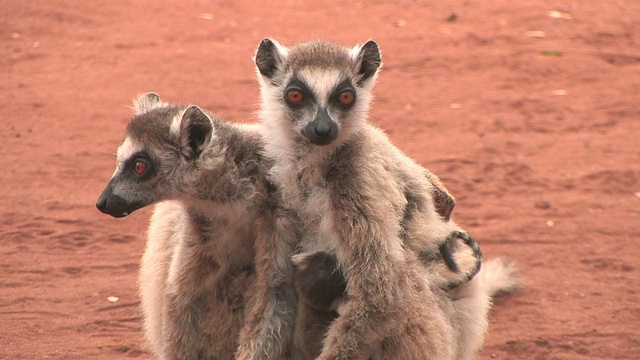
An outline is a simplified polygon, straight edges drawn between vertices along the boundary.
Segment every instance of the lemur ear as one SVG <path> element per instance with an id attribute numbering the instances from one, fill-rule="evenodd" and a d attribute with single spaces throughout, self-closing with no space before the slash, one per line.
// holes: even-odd
<path id="1" fill-rule="evenodd" d="M 135 114 L 138 115 L 146 112 L 161 105 L 160 98 L 158 94 L 151 92 L 139 96 L 137 99 L 134 99 L 134 104 Z"/>
<path id="2" fill-rule="evenodd" d="M 182 117 L 180 125 L 180 150 L 183 155 L 190 159 L 195 159 L 201 154 L 204 148 L 208 143 L 212 135 L 213 129 L 212 123 L 210 119 L 199 107 L 192 105 L 186 109 Z"/>
<path id="3" fill-rule="evenodd" d="M 441 217 L 444 221 L 448 221 L 451 219 L 451 215 L 456 205 L 455 199 L 439 178 L 434 174 L 427 170 L 424 170 L 424 174 L 427 179 L 431 184 L 433 186 L 432 191 L 432 197 L 435 210 Z"/>
<path id="4" fill-rule="evenodd" d="M 260 74 L 269 78 L 273 77 L 277 71 L 285 61 L 288 53 L 286 49 L 276 41 L 271 39 L 263 39 L 259 45 L 255 57 L 255 63 Z"/>
<path id="5" fill-rule="evenodd" d="M 361 76 L 358 80 L 358 85 L 362 85 L 367 80 L 376 74 L 381 65 L 381 54 L 378 46 L 376 42 L 372 40 L 368 40 L 365 44 L 358 48 L 357 47 L 352 50 L 352 57 L 354 54 L 354 69 L 355 73 Z"/>
<path id="6" fill-rule="evenodd" d="M 435 186 L 434 187 L 432 195 L 435 208 L 436 212 L 441 216 L 444 221 L 448 221 L 451 219 L 451 215 L 454 209 L 456 204 L 455 200 L 445 189 Z"/>

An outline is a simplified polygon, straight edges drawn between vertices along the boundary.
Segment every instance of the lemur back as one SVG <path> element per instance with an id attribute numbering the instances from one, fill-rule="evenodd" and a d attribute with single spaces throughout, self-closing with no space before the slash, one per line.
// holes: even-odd
<path id="1" fill-rule="evenodd" d="M 339 270 L 345 275 L 348 301 L 329 329 L 319 359 L 360 359 L 374 355 L 384 358 L 423 359 L 469 359 L 479 348 L 486 328 L 489 294 L 481 290 L 476 278 L 466 278 L 477 269 L 479 251 L 458 238 L 452 237 L 449 251 L 460 271 L 455 272 L 431 255 L 440 253 L 440 246 L 452 233 L 465 234 L 455 223 L 438 214 L 436 210 L 438 200 L 432 174 L 401 153 L 382 132 L 366 122 L 372 88 L 381 62 L 377 45 L 372 41 L 349 50 L 328 42 L 314 41 L 287 48 L 271 40 L 263 40 L 255 56 L 262 97 L 260 118 L 266 125 L 266 154 L 276 161 L 269 172 L 273 180 L 281 189 L 284 205 L 297 213 L 304 225 L 302 242 L 297 247 L 307 254 L 322 251 L 336 255 Z M 261 294 L 241 335 L 241 344 L 236 357 L 244 359 L 273 355 L 270 350 L 260 345 L 274 333 L 274 317 L 260 310 L 266 307 L 277 307 L 277 300 Z M 286 272 L 276 262 L 257 267 L 257 274 Z M 460 278 L 469 281 L 448 292 L 442 287 Z"/>

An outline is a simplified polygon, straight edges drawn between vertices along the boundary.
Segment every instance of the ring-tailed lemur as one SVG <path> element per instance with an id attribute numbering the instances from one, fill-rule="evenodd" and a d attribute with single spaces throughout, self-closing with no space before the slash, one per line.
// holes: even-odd
<path id="1" fill-rule="evenodd" d="M 385 135 L 366 121 L 372 89 L 381 61 L 377 44 L 371 41 L 350 50 L 325 41 L 314 41 L 288 48 L 266 38 L 261 42 L 255 58 L 261 87 L 261 119 L 267 128 L 265 153 L 276 162 L 270 170 L 271 178 L 281 190 L 285 207 L 296 212 L 305 226 L 300 247 L 304 253 L 327 252 L 336 256 L 339 269 L 345 275 L 348 300 L 341 309 L 341 314 L 330 326 L 319 359 L 401 358 L 406 359 L 470 359 L 481 346 L 486 328 L 490 297 L 489 288 L 481 285 L 477 277 L 464 281 L 477 268 L 479 252 L 462 239 L 449 234 L 465 234 L 454 222 L 445 220 L 436 213 L 433 194 L 434 184 L 425 177 L 425 170 L 395 148 Z M 265 294 L 256 294 L 258 299 L 249 310 L 236 356 L 240 359 L 268 358 L 279 355 L 262 346 L 275 332 L 273 314 L 263 310 L 277 307 L 277 299 Z M 435 254 L 445 240 L 450 242 L 448 255 L 461 271 L 454 272 L 441 262 L 432 261 L 423 254 Z M 257 268 L 258 274 L 277 274 L 287 270 L 274 262 L 261 262 Z M 447 292 L 441 286 L 457 279 L 464 282 Z M 511 280 L 509 274 L 501 279 Z"/>
<path id="2" fill-rule="evenodd" d="M 259 223 L 271 223 L 265 216 L 275 205 L 270 203 L 266 180 L 268 165 L 262 156 L 263 140 L 259 125 L 241 125 L 222 122 L 214 115 L 194 106 L 174 105 L 161 102 L 155 93 L 142 95 L 134 104 L 137 112 L 128 124 L 124 141 L 117 151 L 117 169 L 97 202 L 98 210 L 116 217 L 125 216 L 142 207 L 157 203 L 149 226 L 147 246 L 143 257 L 139 282 L 145 332 L 154 353 L 160 359 L 231 359 L 236 349 L 240 329 L 243 324 L 246 295 L 257 280 L 255 273 L 255 240 L 261 233 Z M 279 316 L 293 323 L 298 299 L 290 282 L 291 275 L 284 275 L 286 279 L 277 297 L 283 302 Z M 282 261 L 288 261 L 290 250 L 283 251 Z M 290 344 L 283 343 L 284 351 Z"/>
<path id="3" fill-rule="evenodd" d="M 195 106 L 175 105 L 162 102 L 156 94 L 151 93 L 138 97 L 134 104 L 136 113 L 128 125 L 125 138 L 117 153 L 117 168 L 97 203 L 99 210 L 115 217 L 125 216 L 142 207 L 157 203 L 149 226 L 147 247 L 143 258 L 139 280 L 145 331 L 153 351 L 160 359 L 211 359 L 231 357 L 237 344 L 237 334 L 242 325 L 245 294 L 255 281 L 254 258 L 255 223 L 264 206 L 271 206 L 265 178 L 270 163 L 263 158 L 263 133 L 259 125 L 237 125 L 225 123 Z M 322 337 L 334 315 L 334 309 L 326 308 L 316 314 L 318 295 L 337 303 L 343 299 L 343 277 L 338 273 L 314 273 L 313 279 L 305 275 L 311 267 L 322 268 L 317 255 L 302 257 L 297 278 L 301 305 L 298 309 L 296 335 L 306 340 L 300 343 L 303 349 L 290 348 L 292 358 L 303 358 L 308 349 L 320 349 Z M 446 189 L 440 184 L 438 197 L 442 199 L 437 210 L 447 217 L 454 204 Z M 319 285 L 314 288 L 304 288 L 314 283 Z M 333 292 L 324 291 L 331 288 L 339 289 Z"/>

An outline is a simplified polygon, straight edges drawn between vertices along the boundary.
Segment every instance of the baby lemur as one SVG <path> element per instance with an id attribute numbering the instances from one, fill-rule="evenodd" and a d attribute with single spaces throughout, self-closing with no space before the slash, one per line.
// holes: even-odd
<path id="1" fill-rule="evenodd" d="M 344 274 L 347 300 L 341 307 L 339 317 L 330 324 L 319 359 L 365 359 L 370 357 L 392 359 L 469 359 L 481 346 L 487 325 L 487 316 L 490 300 L 489 286 L 483 286 L 474 274 L 478 264 L 478 251 L 465 233 L 452 221 L 447 221 L 436 212 L 433 182 L 425 176 L 428 172 L 398 150 L 381 131 L 366 122 L 372 90 L 382 60 L 378 47 L 373 40 L 349 50 L 326 41 L 314 41 L 286 48 L 273 40 L 266 39 L 261 42 L 255 57 L 261 89 L 262 100 L 260 117 L 266 128 L 266 155 L 275 161 L 270 170 L 270 178 L 281 191 L 284 208 L 293 210 L 300 218 L 303 228 L 299 251 L 306 254 L 327 253 L 335 256 L 338 270 Z M 271 309 L 280 308 L 268 284 L 254 295 L 254 304 L 249 308 L 236 357 L 240 359 L 279 358 L 278 350 L 264 345 L 274 343 L 270 338 L 283 336 L 283 331 L 272 324 L 285 324 Z M 257 274 L 266 274 L 265 283 L 278 283 L 270 279 L 270 274 L 288 273 L 287 264 L 268 260 L 258 251 Z M 433 260 L 438 252 L 451 260 L 447 265 Z M 458 285 L 447 291 L 441 287 L 451 281 Z M 503 267 L 496 270 L 506 275 Z"/>

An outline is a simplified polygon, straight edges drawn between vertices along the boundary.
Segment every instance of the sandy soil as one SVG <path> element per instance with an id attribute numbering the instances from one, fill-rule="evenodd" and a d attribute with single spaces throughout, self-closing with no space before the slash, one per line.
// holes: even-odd
<path id="1" fill-rule="evenodd" d="M 171 5 L 149 0 L 96 2 L 0 0 L 0 287 L 0 359 L 81 359 L 150 358 L 141 337 L 136 279 L 150 210 L 141 211 L 125 219 L 113 219 L 99 213 L 93 204 L 113 171 L 113 156 L 131 112 L 130 99 L 140 92 L 155 91 L 168 101 L 195 103 L 213 110 L 230 121 L 251 122 L 257 108 L 258 88 L 252 61 L 254 49 L 263 37 L 272 36 L 287 44 L 321 36 L 350 46 L 374 37 L 384 51 L 384 68 L 375 91 L 372 121 L 385 129 L 400 148 L 439 175 L 459 200 L 453 217 L 479 241 L 487 258 L 502 255 L 513 256 L 522 270 L 527 290 L 497 302 L 482 359 L 640 359 L 640 130 L 640 2 L 634 0 L 596 1 L 435 1 L 305 2 L 285 0 L 275 8 L 258 1 L 174 1 Z M 109 303 L 109 295 L 120 299 Z"/>

